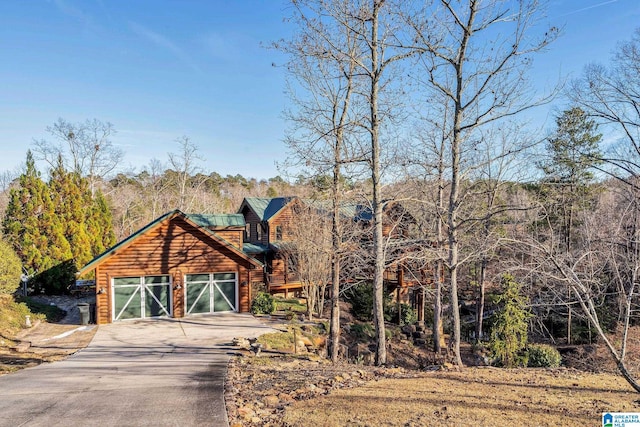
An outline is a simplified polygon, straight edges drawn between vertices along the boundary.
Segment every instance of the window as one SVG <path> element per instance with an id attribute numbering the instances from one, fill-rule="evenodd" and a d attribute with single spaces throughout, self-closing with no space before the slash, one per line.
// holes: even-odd
<path id="1" fill-rule="evenodd" d="M 244 242 L 250 242 L 250 225 L 248 222 L 245 226 L 244 235 Z"/>
<path id="2" fill-rule="evenodd" d="M 257 224 L 256 226 L 257 238 L 258 242 L 260 242 L 262 241 L 264 229 L 262 224 Z"/>
<path id="3" fill-rule="evenodd" d="M 283 234 L 282 225 L 278 225 L 276 226 L 275 239 L 278 240 L 282 240 L 283 236 Z"/>

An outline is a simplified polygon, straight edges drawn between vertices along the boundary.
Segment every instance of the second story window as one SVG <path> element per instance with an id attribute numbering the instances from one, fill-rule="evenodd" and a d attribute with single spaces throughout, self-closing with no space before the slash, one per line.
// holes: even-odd
<path id="1" fill-rule="evenodd" d="M 275 239 L 279 241 L 282 240 L 283 236 L 283 232 L 281 224 L 276 226 Z"/>
<path id="2" fill-rule="evenodd" d="M 247 223 L 245 226 L 244 235 L 244 242 L 250 242 L 250 237 L 251 239 L 250 232 L 250 224 Z"/>
<path id="3" fill-rule="evenodd" d="M 258 224 L 256 225 L 257 241 L 260 242 L 262 241 L 263 233 L 263 226 L 262 224 Z"/>

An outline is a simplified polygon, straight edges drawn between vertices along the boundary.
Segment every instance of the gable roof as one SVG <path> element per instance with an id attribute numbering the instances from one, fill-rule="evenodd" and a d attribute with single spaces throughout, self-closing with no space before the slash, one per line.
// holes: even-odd
<path id="1" fill-rule="evenodd" d="M 294 198 L 290 197 L 260 198 L 254 197 L 248 197 L 244 199 L 239 211 L 241 212 L 244 206 L 248 206 L 259 217 L 261 221 L 268 221 L 290 202 Z"/>
<path id="2" fill-rule="evenodd" d="M 140 237 L 161 224 L 174 218 L 180 216 L 187 222 L 193 226 L 203 231 L 214 240 L 222 244 L 229 249 L 256 266 L 262 268 L 263 264 L 257 260 L 251 257 L 244 252 L 225 239 L 219 236 L 212 230 L 206 224 L 220 220 L 224 222 L 224 218 L 217 218 L 226 216 L 228 215 L 213 215 L 215 218 L 209 218 L 209 215 L 188 215 L 176 209 L 161 216 L 107 250 L 90 261 L 77 272 L 77 276 L 81 276 L 86 273 L 94 269 L 112 256 L 118 253 L 123 249 L 129 246 Z M 234 223 L 238 221 L 235 214 L 229 216 L 234 217 L 228 220 Z M 244 227 L 244 218 L 241 219 Z M 195 220 L 191 218 L 195 216 Z"/>

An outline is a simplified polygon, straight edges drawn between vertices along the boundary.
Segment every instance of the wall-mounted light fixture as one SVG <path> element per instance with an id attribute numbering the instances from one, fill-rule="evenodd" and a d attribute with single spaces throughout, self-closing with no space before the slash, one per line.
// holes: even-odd
<path id="1" fill-rule="evenodd" d="M 242 281 L 241 284 L 242 287 L 246 287 L 248 284 L 248 282 L 246 281 Z"/>
<path id="2" fill-rule="evenodd" d="M 182 289 L 182 286 L 179 284 L 178 284 L 174 286 L 174 290 L 178 290 Z"/>
<path id="3" fill-rule="evenodd" d="M 104 294 L 106 293 L 106 289 L 103 287 L 102 287 L 98 290 L 97 294 Z"/>

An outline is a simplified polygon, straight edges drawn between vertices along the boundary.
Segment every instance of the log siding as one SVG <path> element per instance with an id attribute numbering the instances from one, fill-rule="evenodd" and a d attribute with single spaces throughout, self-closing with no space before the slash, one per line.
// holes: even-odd
<path id="1" fill-rule="evenodd" d="M 238 298 L 238 312 L 248 312 L 250 308 L 250 285 L 252 281 L 252 270 L 259 269 L 255 262 L 242 253 L 239 245 L 242 239 L 242 230 L 227 231 L 224 235 L 224 239 L 215 238 L 207 231 L 187 221 L 180 215 L 176 215 L 147 230 L 124 247 L 120 248 L 95 267 L 96 285 L 96 320 L 98 324 L 111 323 L 113 314 L 112 279 L 118 277 L 135 277 L 155 275 L 169 275 L 171 279 L 171 301 L 173 317 L 183 317 L 185 313 L 185 274 L 234 272 L 236 274 Z"/>

